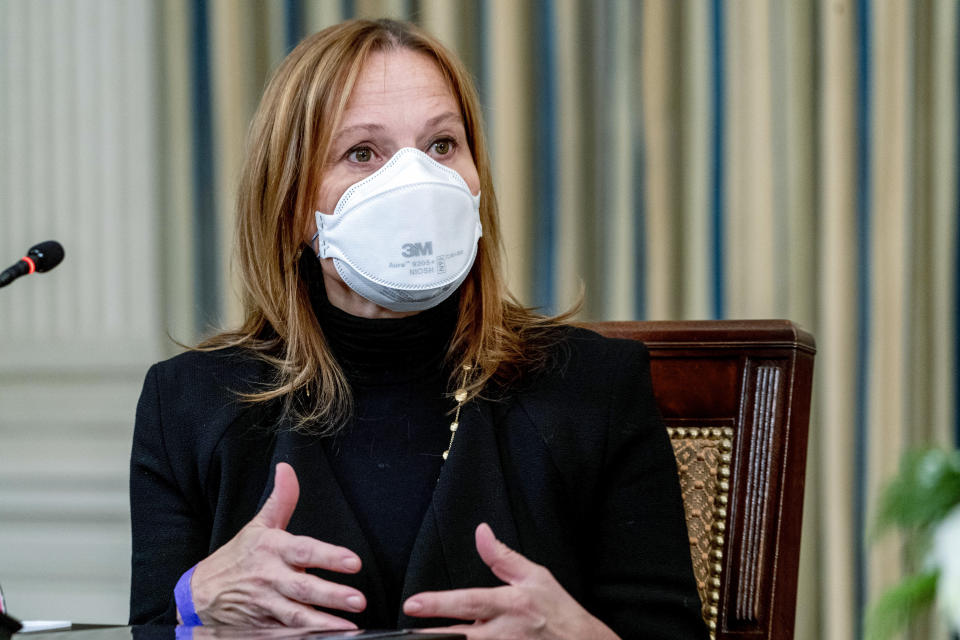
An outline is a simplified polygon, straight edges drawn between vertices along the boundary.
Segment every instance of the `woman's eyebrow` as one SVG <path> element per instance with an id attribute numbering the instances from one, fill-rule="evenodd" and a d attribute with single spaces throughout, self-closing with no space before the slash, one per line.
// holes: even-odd
<path id="1" fill-rule="evenodd" d="M 368 133 L 379 133 L 387 129 L 384 125 L 376 123 L 358 123 L 360 124 L 351 125 L 339 130 L 334 136 L 333 141 L 335 143 L 339 142 L 341 138 L 351 134 L 359 132 Z M 462 117 L 456 111 L 448 111 L 428 119 L 424 124 L 424 129 L 430 129 L 446 123 L 462 124 Z"/>
<path id="2" fill-rule="evenodd" d="M 424 124 L 424 128 L 432 128 L 450 121 L 462 124 L 462 118 L 460 114 L 453 111 L 448 111 L 431 118 Z"/>
<path id="3" fill-rule="evenodd" d="M 346 127 L 338 131 L 335 135 L 333 141 L 336 142 L 347 135 L 357 132 L 373 133 L 382 131 L 386 128 L 383 125 L 374 123 L 360 123 L 362 124 L 353 125 Z"/>

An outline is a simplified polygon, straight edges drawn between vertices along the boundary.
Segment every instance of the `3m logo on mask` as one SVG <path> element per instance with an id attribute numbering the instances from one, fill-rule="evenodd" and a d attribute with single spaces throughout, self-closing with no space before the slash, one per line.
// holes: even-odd
<path id="1" fill-rule="evenodd" d="M 411 258 L 430 255 L 433 255 L 432 245 L 432 241 L 421 243 L 405 243 L 402 247 L 402 257 Z"/>

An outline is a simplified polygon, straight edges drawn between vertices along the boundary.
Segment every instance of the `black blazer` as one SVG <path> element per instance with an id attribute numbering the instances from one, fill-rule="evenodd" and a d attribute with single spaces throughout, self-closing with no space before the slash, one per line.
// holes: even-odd
<path id="1" fill-rule="evenodd" d="M 637 342 L 606 339 L 587 331 L 572 328 L 557 348 L 564 355 L 552 369 L 537 376 L 533 382 L 496 400 L 474 400 L 464 407 L 455 444 L 446 462 L 413 548 L 403 590 L 405 598 L 419 591 L 501 585 L 480 559 L 474 547 L 474 527 L 487 521 L 501 541 L 548 569 L 576 600 L 624 638 L 707 638 L 692 572 L 686 527 L 672 448 L 653 400 L 646 349 Z M 301 485 L 300 500 L 287 530 L 353 549 L 365 567 L 356 575 L 329 574 L 324 577 L 356 587 L 367 595 L 368 611 L 357 614 L 335 612 L 363 627 L 372 619 L 394 618 L 398 627 L 424 626 L 424 621 L 387 610 L 377 563 L 329 465 L 319 439 L 287 430 L 276 404 L 251 406 L 237 401 L 237 392 L 251 389 L 268 375 L 266 366 L 234 349 L 210 353 L 189 352 L 153 366 L 148 372 L 138 406 L 131 460 L 132 567 L 131 624 L 176 621 L 173 587 L 182 573 L 233 537 L 253 517 L 272 489 L 272 469 L 279 460 L 292 464 Z"/>

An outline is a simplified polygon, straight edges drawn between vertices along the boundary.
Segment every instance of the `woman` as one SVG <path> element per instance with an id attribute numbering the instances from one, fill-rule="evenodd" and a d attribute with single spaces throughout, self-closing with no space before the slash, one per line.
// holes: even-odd
<path id="1" fill-rule="evenodd" d="M 305 40 L 286 58 L 271 80 L 254 120 L 238 197 L 238 254 L 245 299 L 244 325 L 149 370 L 139 404 L 131 464 L 133 547 L 131 622 L 308 626 L 322 628 L 456 626 L 475 638 L 706 638 L 692 573 L 673 454 L 652 400 L 646 354 L 639 344 L 608 340 L 521 308 L 504 290 L 496 205 L 475 91 L 464 68 L 439 42 L 407 23 L 359 20 L 332 27 Z"/>

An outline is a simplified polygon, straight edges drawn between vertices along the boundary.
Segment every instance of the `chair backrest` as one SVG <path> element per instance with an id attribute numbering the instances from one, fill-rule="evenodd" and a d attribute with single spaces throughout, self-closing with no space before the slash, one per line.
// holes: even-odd
<path id="1" fill-rule="evenodd" d="M 714 639 L 791 640 L 794 631 L 805 465 L 815 345 L 812 336 L 785 320 L 742 321 L 600 322 L 583 325 L 603 335 L 644 341 L 650 352 L 654 393 L 676 452 L 690 536 L 691 551 L 705 617 Z"/>

